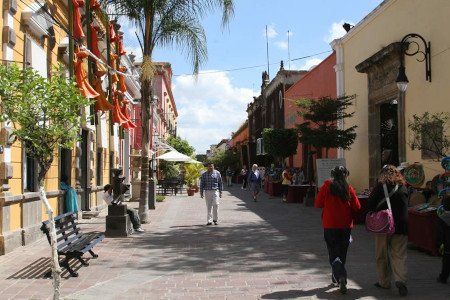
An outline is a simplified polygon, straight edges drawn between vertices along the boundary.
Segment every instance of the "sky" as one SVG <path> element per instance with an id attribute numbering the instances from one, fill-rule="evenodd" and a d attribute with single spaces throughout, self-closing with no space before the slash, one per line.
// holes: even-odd
<path id="1" fill-rule="evenodd" d="M 206 33 L 208 53 L 208 59 L 201 67 L 199 77 L 192 76 L 193 67 L 184 53 L 176 48 L 156 48 L 153 54 L 153 60 L 171 63 L 173 72 L 172 85 L 173 93 L 179 115 L 177 121 L 177 134 L 195 148 L 197 154 L 205 154 L 212 144 L 217 144 L 223 139 L 228 139 L 247 119 L 246 106 L 252 102 L 254 96 L 260 96 L 262 72 L 268 69 L 271 81 L 280 67 L 280 61 L 283 60 L 285 69 L 296 70 L 307 70 L 318 64 L 332 52 L 329 42 L 344 35 L 343 23 L 356 24 L 380 4 L 382 0 L 260 0 L 235 0 L 235 14 L 226 28 L 221 27 L 221 13 L 214 13 L 203 19 L 202 24 Z M 133 52 L 139 57 L 141 53 L 134 29 L 127 22 L 121 21 L 125 37 L 124 44 L 127 53 Z"/>

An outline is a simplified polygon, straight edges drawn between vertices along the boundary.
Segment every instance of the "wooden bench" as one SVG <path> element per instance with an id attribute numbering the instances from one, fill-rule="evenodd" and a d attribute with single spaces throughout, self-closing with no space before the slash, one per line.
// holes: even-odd
<path id="1" fill-rule="evenodd" d="M 77 213 L 72 212 L 57 216 L 55 219 L 55 223 L 57 243 L 58 256 L 66 256 L 61 263 L 60 261 L 60 266 L 65 268 L 73 277 L 78 277 L 78 273 L 71 268 L 69 263 L 70 259 L 75 258 L 79 260 L 81 264 L 86 266 L 89 265 L 82 257 L 85 253 L 89 251 L 93 258 L 97 258 L 99 256 L 93 252 L 92 249 L 95 245 L 103 240 L 105 236 L 104 234 L 94 233 L 81 233 L 77 221 Z M 44 221 L 41 229 L 46 235 L 49 243 L 51 244 L 49 221 Z M 51 270 L 45 274 L 46 278 L 51 276 Z"/>

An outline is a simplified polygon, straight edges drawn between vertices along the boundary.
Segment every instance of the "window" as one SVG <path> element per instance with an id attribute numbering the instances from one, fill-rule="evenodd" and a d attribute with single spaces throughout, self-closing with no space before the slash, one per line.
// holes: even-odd
<path id="1" fill-rule="evenodd" d="M 27 149 L 23 143 L 23 174 L 24 174 L 23 178 L 23 182 L 24 192 L 33 192 L 37 191 L 37 180 L 38 170 L 36 160 L 31 157 L 27 151 Z"/>
<path id="2" fill-rule="evenodd" d="M 440 154 L 442 152 L 443 130 L 443 124 L 439 122 L 429 122 L 431 123 L 424 124 L 422 128 L 421 147 L 421 153 L 422 159 L 435 159 L 441 157 Z"/>
<path id="3" fill-rule="evenodd" d="M 47 56 L 45 50 L 37 43 L 28 37 L 25 37 L 25 48 L 24 59 L 26 63 L 27 63 L 43 77 L 47 79 Z M 23 184 L 24 192 L 33 192 L 37 191 L 38 187 L 37 176 L 38 178 L 38 166 L 36 160 L 31 157 L 27 148 L 23 143 L 23 153 L 22 157 L 23 165 Z"/>
<path id="4" fill-rule="evenodd" d="M 102 186 L 103 184 L 103 153 L 102 148 L 98 148 L 97 150 L 97 154 L 96 161 L 97 162 L 96 169 L 96 185 L 98 186 Z"/>

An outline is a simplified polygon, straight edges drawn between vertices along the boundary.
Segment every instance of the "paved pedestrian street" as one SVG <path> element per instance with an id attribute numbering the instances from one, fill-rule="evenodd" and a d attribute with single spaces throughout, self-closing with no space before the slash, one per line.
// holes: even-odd
<path id="1" fill-rule="evenodd" d="M 241 190 L 239 186 L 233 185 L 224 192 L 219 211 L 219 225 L 206 226 L 206 212 L 204 200 L 200 198 L 198 192 L 193 198 L 182 195 L 166 197 L 165 201 L 157 204 L 157 209 L 151 211 L 151 223 L 142 225 L 146 232 L 125 238 L 106 238 L 93 249 L 100 256 L 96 259 L 89 259 L 90 266 L 82 266 L 77 262 L 72 262 L 79 274 L 78 278 L 70 277 L 67 272 L 63 273 L 61 293 L 63 299 L 399 299 L 397 288 L 381 290 L 372 285 L 376 282 L 373 237 L 364 231 L 362 224 L 355 226 L 347 260 L 349 280 L 347 295 L 342 295 L 331 283 L 326 247 L 323 240 L 320 218 L 321 210 L 295 203 L 283 203 L 279 197 L 270 197 L 263 192 L 258 202 L 253 202 L 248 191 Z M 43 274 L 49 269 L 51 251 L 45 238 L 0 257 L 0 299 L 52 299 L 52 280 L 43 278 Z M 435 282 L 440 269 L 440 259 L 410 247 L 408 251 L 409 291 L 408 299 L 450 299 L 450 284 L 444 285 Z M 106 210 L 99 217 L 88 220 L 79 220 L 83 231 L 104 231 Z M 138 202 L 130 202 L 130 206 L 137 207 Z"/>

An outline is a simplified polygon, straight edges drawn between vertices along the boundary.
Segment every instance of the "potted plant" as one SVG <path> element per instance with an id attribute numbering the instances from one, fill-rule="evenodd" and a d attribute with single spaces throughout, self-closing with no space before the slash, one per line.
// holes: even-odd
<path id="1" fill-rule="evenodd" d="M 190 196 L 194 195 L 195 191 L 195 185 L 198 180 L 199 179 L 201 174 L 204 169 L 203 165 L 199 164 L 191 163 L 189 163 L 185 165 L 185 182 L 188 187 L 187 192 L 189 197 Z"/>

